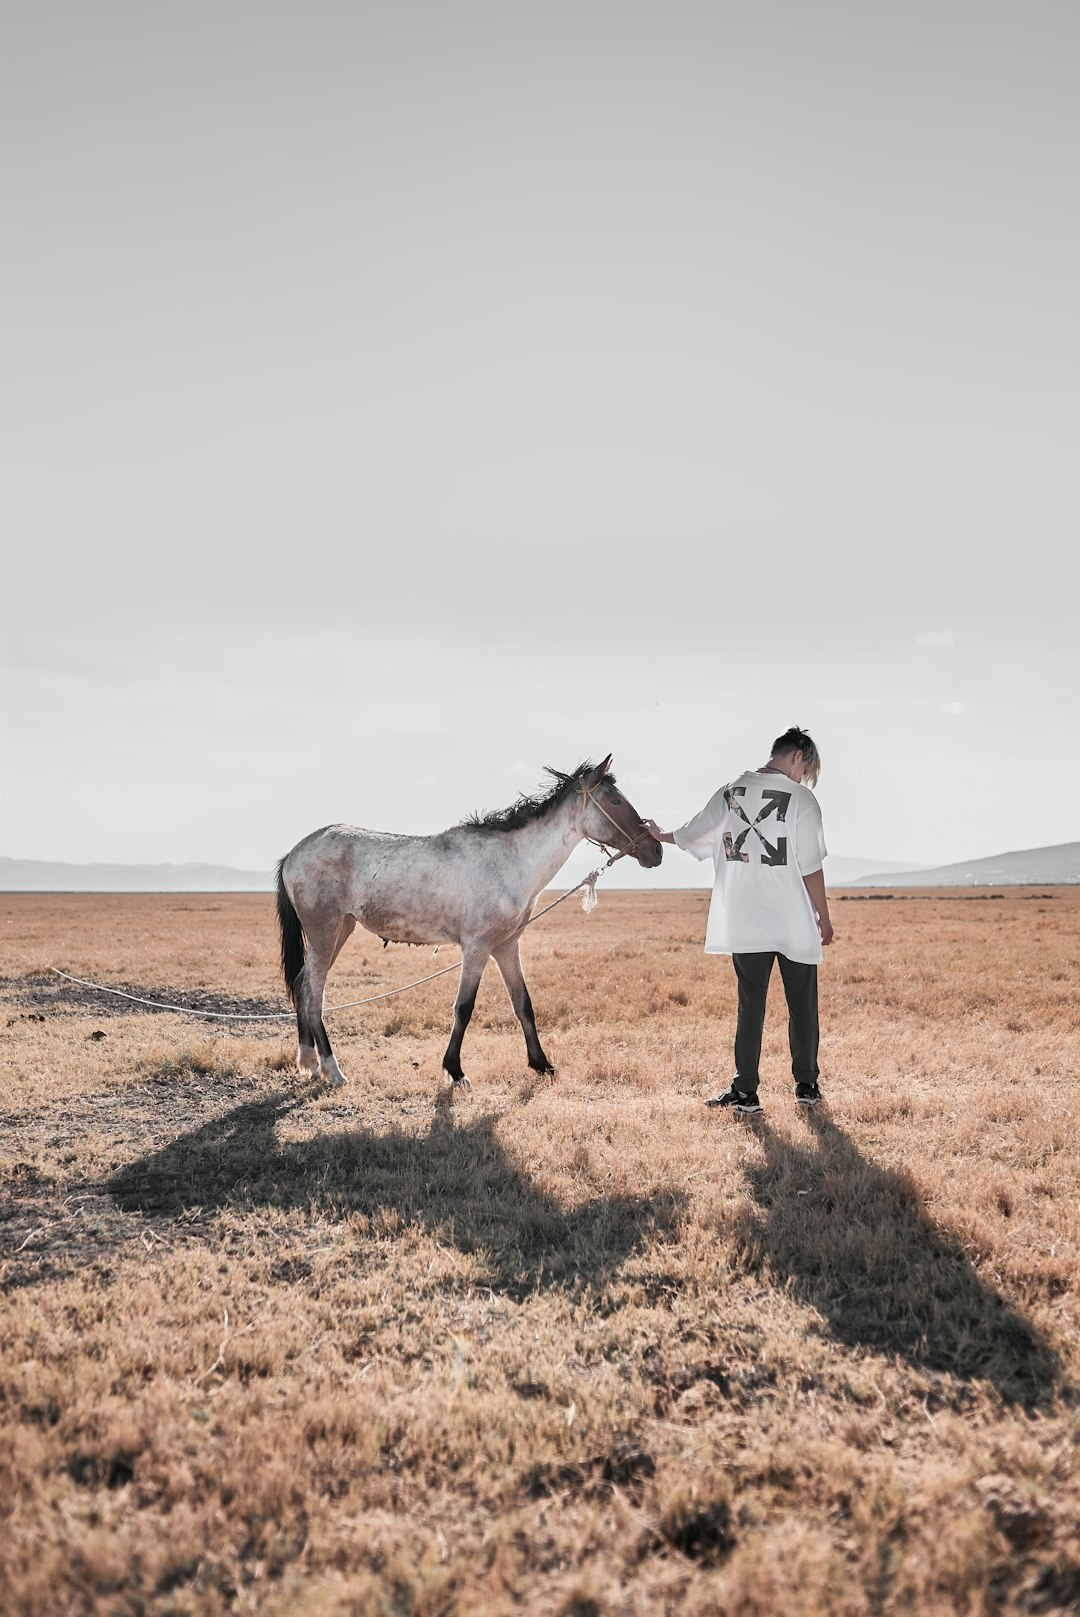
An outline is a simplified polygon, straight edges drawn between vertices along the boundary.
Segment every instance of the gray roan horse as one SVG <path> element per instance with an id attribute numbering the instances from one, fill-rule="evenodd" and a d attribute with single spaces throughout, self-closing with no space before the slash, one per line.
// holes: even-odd
<path id="1" fill-rule="evenodd" d="M 430 836 L 391 834 L 337 824 L 316 831 L 297 844 L 278 864 L 277 898 L 283 977 L 298 1018 L 298 1068 L 336 1086 L 346 1082 L 333 1053 L 322 1017 L 326 976 L 357 922 L 386 942 L 459 944 L 463 952 L 452 1030 L 442 1065 L 455 1085 L 468 1084 L 459 1054 L 485 964 L 494 955 L 524 1034 L 530 1068 L 547 1075 L 555 1071 L 540 1043 L 519 956 L 519 939 L 531 916 L 534 901 L 582 839 L 635 856 L 641 866 L 652 869 L 661 863 L 662 847 L 643 826 L 641 817 L 616 787 L 608 756 L 600 765 L 583 764 L 569 774 L 548 769 L 555 783 L 546 793 L 520 797 L 513 805 Z"/>

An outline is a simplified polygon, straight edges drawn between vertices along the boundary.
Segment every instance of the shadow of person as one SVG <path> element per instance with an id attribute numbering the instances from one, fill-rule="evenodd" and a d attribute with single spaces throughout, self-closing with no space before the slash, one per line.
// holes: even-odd
<path id="1" fill-rule="evenodd" d="M 816 1109 L 805 1116 L 811 1138 L 806 1144 L 794 1143 L 762 1124 L 757 1129 L 764 1158 L 746 1172 L 756 1202 L 738 1222 L 734 1236 L 748 1264 L 769 1274 L 822 1315 L 840 1342 L 900 1356 L 913 1365 L 966 1380 L 988 1380 L 1006 1400 L 1030 1405 L 1051 1394 L 1061 1377 L 1060 1359 L 1037 1329 L 976 1272 L 957 1238 L 935 1229 L 910 1175 L 879 1167 L 862 1155 L 841 1128 Z"/>
<path id="2" fill-rule="evenodd" d="M 670 1194 L 598 1197 L 569 1208 L 541 1189 L 507 1152 L 496 1132 L 497 1118 L 487 1115 L 459 1125 L 446 1110 L 437 1112 L 426 1134 L 357 1129 L 296 1141 L 278 1139 L 277 1121 L 301 1103 L 283 1093 L 239 1106 L 115 1172 L 106 1186 L 120 1208 L 165 1214 L 196 1208 L 268 1206 L 317 1210 L 340 1219 L 361 1213 L 371 1218 L 393 1209 L 404 1223 L 419 1226 L 465 1253 L 481 1255 L 490 1286 L 516 1298 L 538 1289 L 600 1287 L 629 1257 L 656 1236 L 673 1231 L 686 1200 Z"/>

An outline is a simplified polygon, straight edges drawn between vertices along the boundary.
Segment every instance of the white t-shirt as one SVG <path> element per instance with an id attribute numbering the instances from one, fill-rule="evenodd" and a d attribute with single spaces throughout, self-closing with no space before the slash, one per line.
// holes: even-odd
<path id="1" fill-rule="evenodd" d="M 813 964 L 822 961 L 822 945 L 815 911 L 802 877 L 820 870 L 826 853 L 820 809 L 812 791 L 777 771 L 748 771 L 717 791 L 702 811 L 674 833 L 675 843 L 701 860 L 711 857 L 715 863 L 715 879 L 705 942 L 706 953 L 727 954 L 776 951 L 795 961 Z"/>

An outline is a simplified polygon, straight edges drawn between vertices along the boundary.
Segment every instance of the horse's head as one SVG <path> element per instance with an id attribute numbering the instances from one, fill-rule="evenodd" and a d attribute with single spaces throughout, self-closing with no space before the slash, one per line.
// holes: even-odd
<path id="1" fill-rule="evenodd" d="M 611 758 L 609 754 L 602 763 L 585 771 L 581 777 L 580 786 L 583 802 L 582 833 L 588 839 L 624 854 L 632 854 L 642 867 L 651 869 L 661 865 L 663 847 L 646 829 L 639 813 L 617 787 L 614 777 L 609 773 Z"/>

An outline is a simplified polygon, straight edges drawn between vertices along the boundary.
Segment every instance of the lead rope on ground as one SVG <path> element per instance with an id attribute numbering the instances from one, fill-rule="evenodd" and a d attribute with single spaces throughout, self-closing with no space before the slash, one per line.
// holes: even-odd
<path id="1" fill-rule="evenodd" d="M 296 1011 L 273 1013 L 223 1013 L 156 1001 L 77 977 L 52 965 L 49 970 L 60 977 L 84 987 L 150 1007 L 208 1019 L 250 1022 L 278 1020 L 293 1021 Z M 587 914 L 596 904 L 595 885 L 600 876 L 624 854 L 616 853 L 607 860 L 606 864 L 589 873 L 583 880 L 536 913 L 525 923 L 526 927 L 583 888 L 589 889 L 582 901 Z M 324 1008 L 323 1016 L 399 995 L 458 969 L 461 964 L 460 960 L 435 972 L 400 987 L 340 1005 Z"/>

